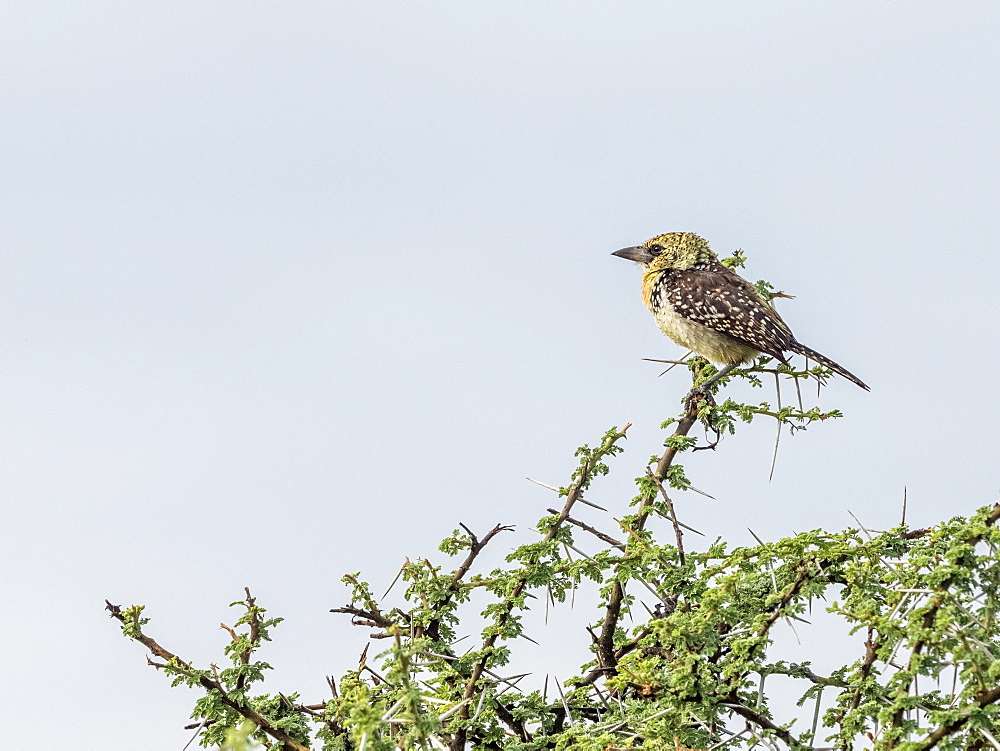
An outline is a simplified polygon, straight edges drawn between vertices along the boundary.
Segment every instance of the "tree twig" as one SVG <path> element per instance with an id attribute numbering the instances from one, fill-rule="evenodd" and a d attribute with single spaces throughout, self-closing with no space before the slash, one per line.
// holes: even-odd
<path id="1" fill-rule="evenodd" d="M 145 646 L 154 655 L 171 662 L 192 677 L 196 675 L 201 686 L 207 690 L 216 693 L 221 701 L 235 711 L 258 726 L 258 728 L 293 751 L 308 751 L 307 747 L 302 745 L 281 729 L 273 726 L 266 718 L 248 706 L 231 698 L 226 690 L 218 681 L 211 678 L 202 671 L 197 670 L 168 650 L 159 645 L 155 640 L 140 631 L 129 637 Z M 106 600 L 106 609 L 124 625 L 126 621 L 120 607 Z"/>
<path id="2" fill-rule="evenodd" d="M 565 520 L 571 524 L 585 530 L 613 547 L 623 550 L 625 549 L 625 544 L 587 524 L 578 520 L 568 516 Z M 555 515 L 559 513 L 556 509 L 548 508 L 548 513 Z"/>
<path id="3" fill-rule="evenodd" d="M 589 685 L 602 676 L 616 672 L 618 660 L 614 648 L 614 637 L 621 615 L 621 609 L 625 594 L 624 585 L 617 579 L 613 585 L 605 610 L 605 614 L 596 645 L 598 664 L 590 673 L 574 685 L 581 686 Z M 683 418 L 676 425 L 673 436 L 686 436 L 697 422 L 700 403 L 696 400 L 690 400 Z M 655 478 L 661 481 L 665 478 L 678 450 L 675 446 L 668 445 L 658 461 L 654 474 Z M 642 531 L 650 512 L 655 495 L 647 494 L 641 499 L 634 523 L 634 530 Z M 627 548 L 623 560 L 630 557 Z"/>
<path id="4" fill-rule="evenodd" d="M 679 561 L 682 567 L 685 565 L 685 556 L 683 547 L 682 532 L 678 521 L 673 503 L 666 491 L 661 480 L 647 467 L 647 475 L 653 480 L 660 492 L 668 509 L 674 532 Z"/>

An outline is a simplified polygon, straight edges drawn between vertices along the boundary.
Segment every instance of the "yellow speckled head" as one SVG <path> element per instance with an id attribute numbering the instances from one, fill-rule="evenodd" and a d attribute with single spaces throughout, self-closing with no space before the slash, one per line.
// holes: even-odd
<path id="1" fill-rule="evenodd" d="M 641 264 L 646 272 L 655 272 L 667 269 L 688 269 L 698 265 L 707 263 L 716 258 L 707 241 L 694 233 L 676 232 L 656 236 L 639 246 L 621 249 L 612 254 Z"/>

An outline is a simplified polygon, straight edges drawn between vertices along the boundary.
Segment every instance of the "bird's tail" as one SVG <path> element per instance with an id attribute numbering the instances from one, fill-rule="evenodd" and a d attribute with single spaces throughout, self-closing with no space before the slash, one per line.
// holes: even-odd
<path id="1" fill-rule="evenodd" d="M 814 361 L 818 364 L 846 378 L 867 391 L 871 389 L 864 382 L 834 361 L 827 357 L 795 341 L 787 348 L 791 351 L 804 356 Z"/>

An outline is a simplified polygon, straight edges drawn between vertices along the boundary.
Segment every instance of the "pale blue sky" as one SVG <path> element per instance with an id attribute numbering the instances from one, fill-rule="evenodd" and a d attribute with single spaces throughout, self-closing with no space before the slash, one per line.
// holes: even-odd
<path id="1" fill-rule="evenodd" d="M 871 394 L 838 380 L 819 401 L 847 417 L 783 440 L 774 481 L 767 481 L 773 427 L 763 423 L 686 462 L 691 481 L 717 498 L 681 497 L 681 518 L 709 534 L 748 544 L 747 525 L 764 537 L 851 524 L 848 508 L 875 528 L 896 522 L 905 485 L 916 525 L 971 511 L 998 499 L 996 284 L 1000 278 L 998 47 L 1000 8 L 996 3 L 277 3 L 241 2 L 8 2 L 0 10 L 0 342 L 0 528 L 1 734 L 4 746 L 179 750 L 195 694 L 169 688 L 101 610 L 104 601 L 147 604 L 151 635 L 194 662 L 219 659 L 230 602 L 248 585 L 271 612 L 287 617 L 264 657 L 280 668 L 273 689 L 324 697 L 323 676 L 350 668 L 364 635 L 326 611 L 345 602 L 340 574 L 363 569 L 383 589 L 404 556 L 427 555 L 460 520 L 480 531 L 500 522 L 517 525 L 520 542 L 553 498 L 524 477 L 565 485 L 576 448 L 615 424 L 635 423 L 615 476 L 595 486 L 591 498 L 620 512 L 686 386 L 640 358 L 681 355 L 655 328 L 639 297 L 639 271 L 609 253 L 665 231 L 698 231 L 723 255 L 741 247 L 751 259 L 747 272 L 797 296 L 779 307 L 801 341 L 845 364 L 872 386 Z"/>

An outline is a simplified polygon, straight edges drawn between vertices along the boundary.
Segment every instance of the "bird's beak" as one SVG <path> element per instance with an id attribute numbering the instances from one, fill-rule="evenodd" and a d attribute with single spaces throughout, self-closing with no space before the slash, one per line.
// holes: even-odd
<path id="1" fill-rule="evenodd" d="M 628 247 L 613 252 L 612 255 L 642 264 L 648 264 L 653 260 L 654 256 L 647 248 L 640 246 Z"/>

